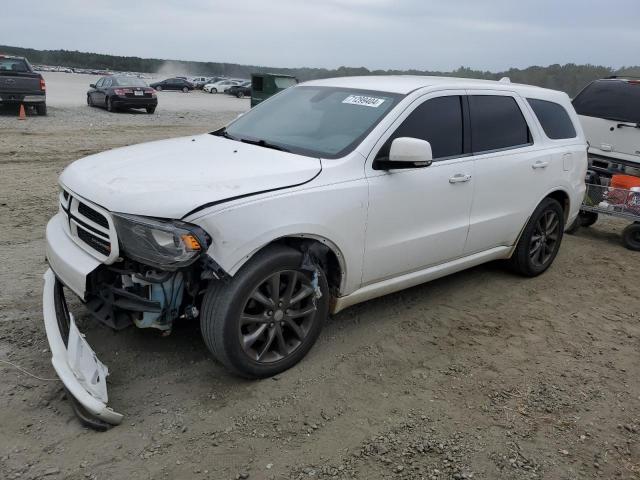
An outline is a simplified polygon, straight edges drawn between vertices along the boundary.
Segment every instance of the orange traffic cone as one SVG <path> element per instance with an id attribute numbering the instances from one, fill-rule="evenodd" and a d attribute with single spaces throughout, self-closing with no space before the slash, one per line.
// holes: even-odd
<path id="1" fill-rule="evenodd" d="M 20 104 L 20 107 L 18 119 L 20 120 L 24 120 L 26 119 L 26 115 L 25 111 L 24 104 Z"/>

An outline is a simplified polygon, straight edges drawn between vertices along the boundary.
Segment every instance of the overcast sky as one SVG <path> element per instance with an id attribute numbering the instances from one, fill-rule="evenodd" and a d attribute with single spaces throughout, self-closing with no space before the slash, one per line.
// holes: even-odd
<path id="1" fill-rule="evenodd" d="M 3 6 L 0 33 L 0 44 L 45 49 L 64 49 L 158 58 L 224 62 L 283 67 L 309 66 L 334 68 L 343 65 L 355 67 L 448 70 L 463 66 L 495 71 L 513 67 L 559 63 L 590 63 L 616 67 L 640 64 L 640 0 L 247 0 L 131 0 L 127 2 L 104 0 L 19 0 Z"/>

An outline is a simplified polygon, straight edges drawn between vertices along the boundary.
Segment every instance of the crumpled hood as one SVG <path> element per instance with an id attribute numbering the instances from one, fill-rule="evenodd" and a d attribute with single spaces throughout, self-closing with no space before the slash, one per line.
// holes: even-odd
<path id="1" fill-rule="evenodd" d="M 73 163 L 64 170 L 60 177 L 61 184 L 73 192 L 111 211 L 116 212 L 167 218 L 180 218 L 202 205 L 244 195 L 302 184 L 318 175 L 321 169 L 320 159 L 302 156 L 230 140 L 208 134 L 152 142 L 115 149 L 86 157 Z"/>

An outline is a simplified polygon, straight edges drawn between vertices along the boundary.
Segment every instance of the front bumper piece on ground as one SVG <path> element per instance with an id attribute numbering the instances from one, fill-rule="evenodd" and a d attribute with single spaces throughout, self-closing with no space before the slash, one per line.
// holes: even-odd
<path id="1" fill-rule="evenodd" d="M 63 383 L 76 414 L 84 425 L 99 430 L 104 430 L 121 423 L 124 416 L 107 406 L 108 398 L 106 385 L 107 367 L 101 363 L 76 326 L 73 316 L 68 312 L 61 283 L 56 277 L 52 270 L 48 269 L 44 276 L 43 313 L 46 332 L 52 355 L 52 364 L 58 376 Z"/>

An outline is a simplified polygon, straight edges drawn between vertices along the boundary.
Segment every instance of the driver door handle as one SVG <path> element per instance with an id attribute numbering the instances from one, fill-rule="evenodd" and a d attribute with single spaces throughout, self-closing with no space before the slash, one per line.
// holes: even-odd
<path id="1" fill-rule="evenodd" d="M 545 161 L 536 161 L 532 166 L 533 169 L 542 169 L 546 168 L 549 164 L 549 162 Z"/>
<path id="2" fill-rule="evenodd" d="M 471 175 L 467 174 L 457 174 L 449 178 L 449 183 L 453 184 L 458 183 L 465 183 L 470 181 L 472 177 Z"/>

